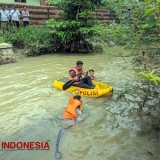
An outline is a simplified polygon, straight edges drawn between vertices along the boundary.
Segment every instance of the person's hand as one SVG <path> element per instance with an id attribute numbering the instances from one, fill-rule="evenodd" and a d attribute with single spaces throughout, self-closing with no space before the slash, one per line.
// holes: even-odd
<path id="1" fill-rule="evenodd" d="M 81 113 L 80 117 L 79 115 L 77 119 L 78 121 L 82 121 L 82 117 L 83 118 Z"/>
<path id="2" fill-rule="evenodd" d="M 74 80 L 78 80 L 79 79 L 77 75 L 74 79 Z"/>
<path id="3" fill-rule="evenodd" d="M 89 69 L 88 69 L 82 73 L 84 74 L 82 75 L 87 76 L 88 75 Z"/>
<path id="4" fill-rule="evenodd" d="M 77 120 L 80 121 L 81 121 L 81 117 L 78 116 Z"/>
<path id="5" fill-rule="evenodd" d="M 89 70 L 93 69 L 90 67 L 84 72 L 88 73 L 89 71 Z"/>
<path id="6" fill-rule="evenodd" d="M 89 67 L 85 72 L 87 72 L 85 73 L 89 72 Z"/>

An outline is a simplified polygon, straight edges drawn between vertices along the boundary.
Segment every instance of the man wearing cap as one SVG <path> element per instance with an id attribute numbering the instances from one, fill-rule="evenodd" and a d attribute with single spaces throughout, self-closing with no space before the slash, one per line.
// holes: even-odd
<path id="1" fill-rule="evenodd" d="M 88 88 L 92 89 L 94 88 L 94 84 L 93 86 L 91 78 L 90 76 L 85 76 L 87 77 L 82 78 L 82 75 L 86 72 L 83 72 L 83 62 L 81 61 L 77 61 L 76 64 L 76 66 L 73 66 L 69 71 L 69 80 L 74 80 L 76 81 L 72 84 L 75 86 L 83 88 Z"/>

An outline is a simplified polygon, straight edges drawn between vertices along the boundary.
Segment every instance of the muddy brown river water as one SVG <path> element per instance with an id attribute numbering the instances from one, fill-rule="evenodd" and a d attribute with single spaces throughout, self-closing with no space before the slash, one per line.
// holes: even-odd
<path id="1" fill-rule="evenodd" d="M 160 140 L 156 138 L 155 132 L 142 133 L 141 131 L 144 127 L 148 128 L 148 124 L 145 125 L 144 118 L 138 116 L 137 111 L 140 108 L 136 102 L 140 99 L 128 95 L 127 100 L 128 98 L 127 104 L 125 101 L 116 99 L 119 91 L 120 91 L 127 87 L 131 87 L 137 84 L 132 75 L 132 71 L 124 68 L 126 64 L 122 58 L 112 58 L 102 54 L 103 55 L 70 55 L 56 54 L 54 55 L 47 55 L 36 57 L 26 58 L 14 64 L 2 65 L 0 67 L 0 142 L 14 141 L 17 142 L 48 142 L 50 146 L 50 150 L 21 150 L 13 151 L 0 149 L 0 160 L 55 160 L 54 155 L 57 136 L 60 129 L 73 123 L 74 122 L 62 121 L 60 118 L 64 108 L 68 103 L 69 98 L 73 95 L 64 91 L 60 91 L 52 87 L 52 81 L 57 78 L 63 75 L 67 75 L 70 67 L 74 65 L 77 60 L 82 60 L 84 63 L 84 69 L 91 67 L 95 69 L 95 76 L 97 77 L 97 81 L 103 82 L 113 86 L 114 90 L 114 93 L 111 99 L 108 99 L 103 97 L 95 99 L 91 98 L 83 98 L 85 112 L 89 113 L 89 117 L 84 121 L 64 133 L 61 139 L 59 149 L 63 155 L 62 159 L 65 160 L 160 160 Z M 148 149 L 153 153 L 153 155 L 149 154 Z"/>

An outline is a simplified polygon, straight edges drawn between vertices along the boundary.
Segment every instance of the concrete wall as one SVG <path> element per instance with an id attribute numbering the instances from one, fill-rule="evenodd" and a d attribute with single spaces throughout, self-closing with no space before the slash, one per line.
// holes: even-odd
<path id="1" fill-rule="evenodd" d="M 26 3 L 22 3 L 25 4 L 36 5 L 40 5 L 40 0 L 26 0 Z M 14 4 L 15 3 L 16 4 L 14 0 L 0 0 L 0 4 L 1 2 L 4 3 L 10 3 Z"/>
<path id="2" fill-rule="evenodd" d="M 0 43 L 0 66 L 1 64 L 14 63 L 16 61 L 15 58 L 15 56 L 13 52 L 12 45 L 10 44 L 4 43 Z"/>

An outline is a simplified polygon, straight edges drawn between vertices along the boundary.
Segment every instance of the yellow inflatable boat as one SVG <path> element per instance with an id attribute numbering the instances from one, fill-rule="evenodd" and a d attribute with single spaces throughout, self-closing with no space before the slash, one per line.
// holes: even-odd
<path id="1" fill-rule="evenodd" d="M 71 86 L 71 87 L 67 89 L 67 91 L 72 93 L 73 94 L 77 94 L 82 96 L 93 97 L 108 96 L 112 96 L 113 90 L 112 86 L 109 86 L 109 85 L 94 81 L 93 80 L 93 85 L 94 83 L 95 87 L 94 89 L 80 88 L 75 86 Z M 68 79 L 69 78 L 64 76 L 62 77 L 57 79 L 53 81 L 53 87 L 54 87 L 60 90 L 63 90 L 63 88 L 62 88 L 65 83 L 69 81 Z"/>

